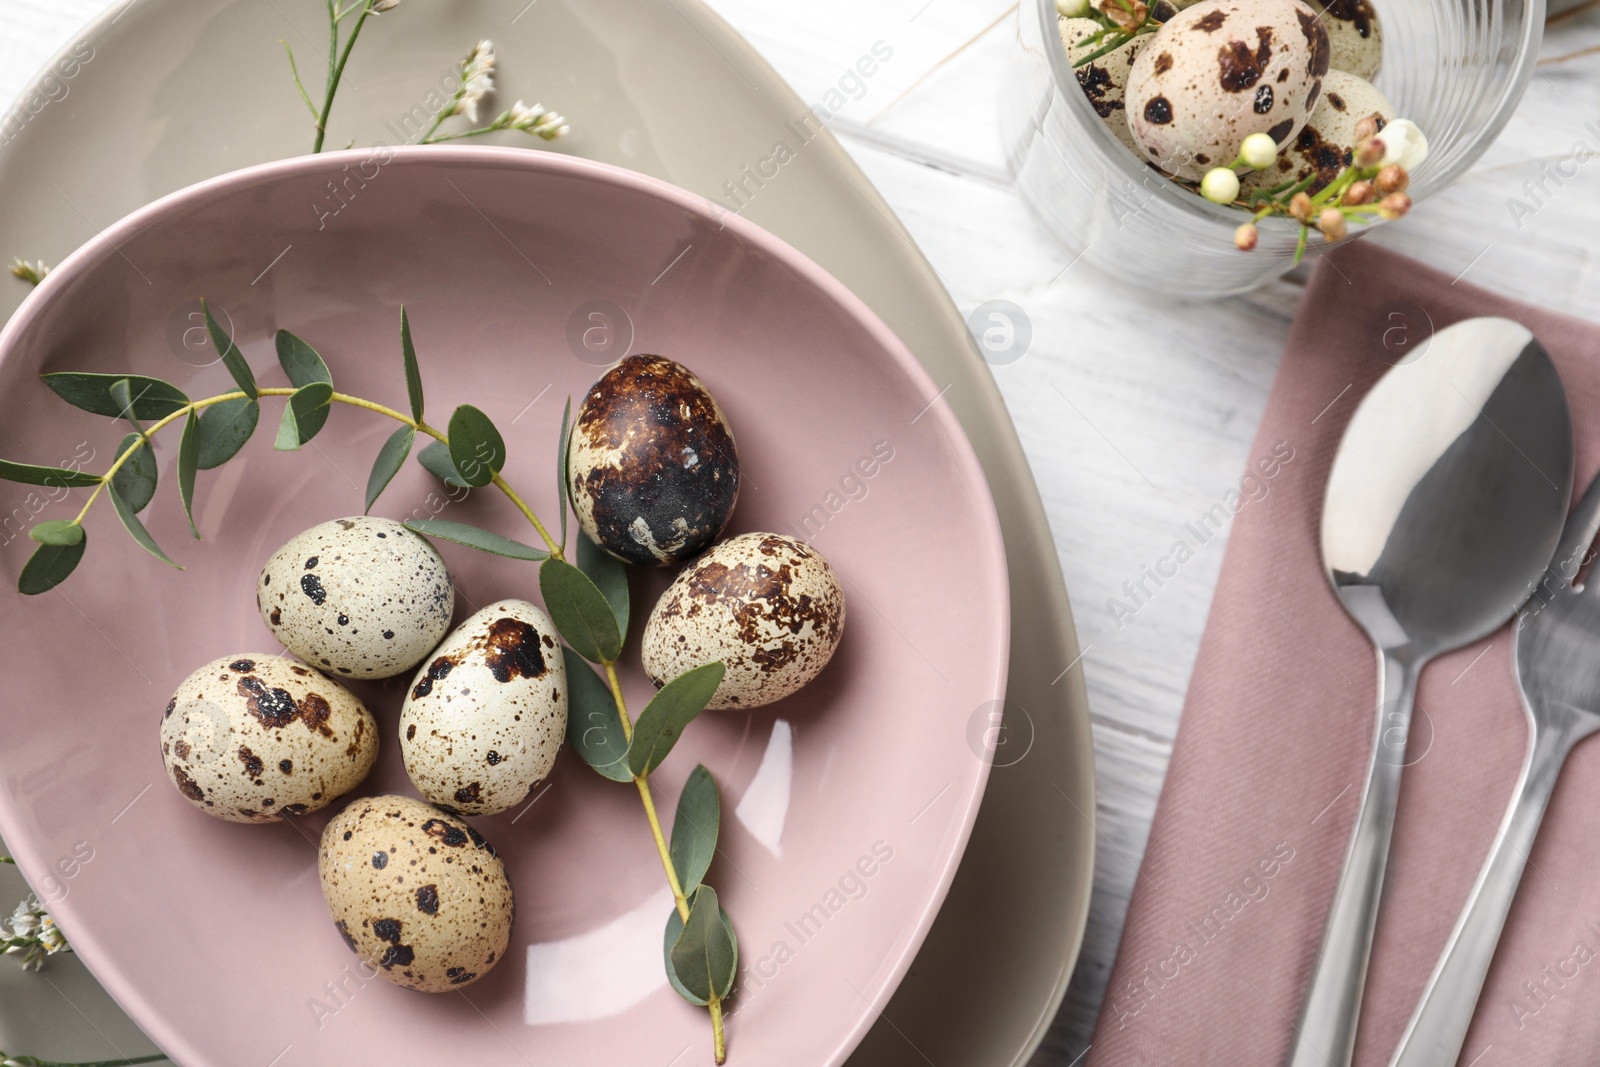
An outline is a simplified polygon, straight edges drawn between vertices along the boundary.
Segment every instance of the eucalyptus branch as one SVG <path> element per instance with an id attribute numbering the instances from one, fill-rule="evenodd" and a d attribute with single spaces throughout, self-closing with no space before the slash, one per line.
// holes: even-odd
<path id="1" fill-rule="evenodd" d="M 87 546 L 82 521 L 98 497 L 109 496 L 125 528 L 146 551 L 171 564 L 136 515 L 154 497 L 157 466 L 151 457 L 157 435 L 177 422 L 184 425 L 176 464 L 182 502 L 192 526 L 195 472 L 219 466 L 236 456 L 254 433 L 263 397 L 285 399 L 274 447 L 296 451 L 320 432 L 334 403 L 361 408 L 400 424 L 376 457 L 365 494 L 368 510 L 410 456 L 418 434 L 434 440 L 416 458 L 431 473 L 453 486 L 496 487 L 533 527 L 546 547 L 539 549 L 460 523 L 425 518 L 404 523 L 418 533 L 539 565 L 539 583 L 547 609 L 563 639 L 568 678 L 568 741 L 603 777 L 635 785 L 675 904 L 664 941 L 667 976 L 682 997 L 710 1012 L 717 1064 L 726 1061 L 726 1037 L 721 1005 L 732 992 L 737 972 L 737 942 L 730 921 L 705 877 L 715 855 L 721 803 L 710 771 L 698 766 L 680 795 L 669 842 L 648 778 L 690 723 L 709 704 L 726 671 L 721 661 L 698 666 L 667 682 L 634 720 L 629 712 L 616 667 L 629 629 L 629 586 L 625 565 L 581 535 L 571 563 L 564 552 L 570 492 L 567 475 L 571 404 L 563 417 L 558 460 L 561 518 L 559 539 L 501 474 L 508 449 L 488 416 L 468 404 L 455 407 L 444 430 L 425 420 L 423 388 L 407 316 L 402 307 L 400 339 L 409 405 L 406 411 L 335 390 L 331 372 L 315 348 L 282 329 L 275 337 L 278 360 L 291 385 L 262 388 L 233 339 L 222 330 L 202 300 L 206 330 L 237 389 L 194 400 L 169 383 L 149 377 L 77 373 L 46 374 L 44 381 L 60 396 L 83 410 L 133 423 L 139 432 L 127 436 L 104 475 L 0 461 L 0 479 L 93 490 L 74 520 L 43 522 L 28 532 L 40 546 L 23 570 L 18 586 L 26 594 L 42 593 L 68 578 Z"/>

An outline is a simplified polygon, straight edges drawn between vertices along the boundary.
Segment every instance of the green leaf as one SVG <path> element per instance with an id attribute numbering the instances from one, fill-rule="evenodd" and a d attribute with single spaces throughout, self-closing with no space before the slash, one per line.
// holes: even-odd
<path id="1" fill-rule="evenodd" d="M 333 391 L 332 386 L 322 382 L 314 382 L 296 390 L 285 407 L 275 444 L 275 449 L 287 451 L 297 450 L 319 432 L 325 423 L 329 413 Z"/>
<path id="2" fill-rule="evenodd" d="M 139 432 L 125 436 L 118 447 L 118 457 L 133 450 L 113 477 L 111 484 L 135 513 L 140 512 L 150 503 L 157 489 L 158 465 L 150 444 Z"/>
<path id="3" fill-rule="evenodd" d="M 539 583 L 546 607 L 561 634 L 577 653 L 593 662 L 614 661 L 620 653 L 621 638 L 611 606 L 602 593 L 582 571 L 563 560 L 551 559 L 540 567 Z"/>
<path id="4" fill-rule="evenodd" d="M 569 495 L 568 478 L 569 462 L 571 399 L 569 395 L 564 410 L 560 433 L 557 469 L 558 491 L 558 506 L 560 510 L 560 539 L 564 548 L 567 541 Z"/>
<path id="5" fill-rule="evenodd" d="M 441 442 L 432 441 L 422 449 L 418 456 L 419 463 L 438 479 L 453 487 L 471 488 L 456 469 L 451 459 L 448 447 Z"/>
<path id="6" fill-rule="evenodd" d="M 85 553 L 87 541 L 86 534 L 73 544 L 64 545 L 44 543 L 35 551 L 23 568 L 18 581 L 18 590 L 25 595 L 38 595 L 48 591 L 63 582 L 75 569 Z"/>
<path id="7" fill-rule="evenodd" d="M 666 758 L 686 727 L 704 709 L 722 680 L 725 670 L 723 663 L 716 661 L 690 670 L 667 683 L 655 696 L 640 715 L 634 727 L 629 754 L 630 767 L 636 775 L 649 774 Z"/>
<path id="8" fill-rule="evenodd" d="M 630 594 L 627 568 L 622 562 L 600 548 L 585 534 L 580 533 L 577 539 L 576 552 L 577 565 L 591 580 L 604 596 L 614 616 L 619 635 L 625 641 L 628 630 L 630 614 Z"/>
<path id="9" fill-rule="evenodd" d="M 375 461 L 366 487 L 365 512 L 370 512 L 373 505 L 393 478 L 398 473 L 412 449 L 417 432 L 413 427 L 402 425 L 387 439 Z"/>
<path id="10" fill-rule="evenodd" d="M 332 384 L 331 373 L 320 355 L 302 339 L 286 330 L 279 329 L 275 336 L 275 345 L 280 364 L 292 385 L 298 388 L 317 382 Z"/>
<path id="11" fill-rule="evenodd" d="M 411 335 L 408 318 L 404 305 L 402 305 L 401 326 L 401 339 L 406 379 L 410 404 L 413 420 L 418 423 L 423 422 L 424 398 L 420 373 Z"/>
<path id="12" fill-rule="evenodd" d="M 114 418 L 121 417 L 124 409 L 111 396 L 110 388 L 116 381 L 125 380 L 129 382 L 133 398 L 133 414 L 136 418 L 156 420 L 178 411 L 189 403 L 188 397 L 174 386 L 155 378 L 133 375 L 63 372 L 43 375 L 43 380 L 59 396 L 74 406 L 91 413 Z"/>
<path id="13" fill-rule="evenodd" d="M 452 414 L 449 424 L 450 457 L 456 470 L 467 484 L 473 487 L 481 487 L 490 484 L 494 475 L 502 469 L 507 456 L 503 439 L 488 417 L 480 410 L 470 405 L 461 405 Z"/>
<path id="14" fill-rule="evenodd" d="M 199 421 L 197 412 L 191 411 L 186 420 L 180 440 L 177 468 L 180 496 L 193 536 L 197 541 L 201 537 L 194 521 L 192 508 L 199 453 Z"/>
<path id="15" fill-rule="evenodd" d="M 203 297 L 201 303 L 206 327 L 214 347 L 240 389 L 247 397 L 256 398 L 259 394 L 254 375 L 234 341 L 222 329 L 211 314 Z"/>
<path id="16" fill-rule="evenodd" d="M 539 561 L 548 559 L 548 552 L 463 523 L 432 519 L 407 520 L 404 524 L 407 528 L 424 535 L 449 541 L 508 558 L 529 561 Z"/>
<path id="17" fill-rule="evenodd" d="M 567 740 L 580 757 L 606 779 L 621 782 L 631 781 L 633 776 L 627 760 L 628 743 L 624 735 L 616 706 L 609 687 L 577 653 L 563 644 L 568 693 Z"/>
<path id="18" fill-rule="evenodd" d="M 199 443 L 197 465 L 199 470 L 209 470 L 221 466 L 236 455 L 253 435 L 259 421 L 260 409 L 258 400 L 245 397 L 222 402 L 201 411 L 198 435 Z"/>
<path id="19" fill-rule="evenodd" d="M 702 882 L 716 852 L 720 821 L 720 802 L 716 784 L 709 771 L 699 764 L 690 776 L 678 801 L 671 835 L 670 854 L 682 888 L 687 893 Z"/>
<path id="20" fill-rule="evenodd" d="M 137 543 L 156 558 L 178 569 L 184 569 L 166 555 L 159 547 L 138 518 L 136 514 L 118 492 L 114 484 L 106 487 L 118 517 Z"/>
<path id="21" fill-rule="evenodd" d="M 719 903 L 715 891 L 709 886 L 701 885 L 690 898 L 690 918 L 673 937 L 677 909 L 667 925 L 668 946 L 666 955 L 667 973 L 675 988 L 693 1003 L 704 1005 L 714 997 L 720 1000 L 731 993 L 737 970 L 737 944 L 731 925 Z"/>
<path id="22" fill-rule="evenodd" d="M 110 390 L 114 402 L 118 408 L 119 415 L 129 423 L 140 436 L 144 436 L 145 430 L 139 419 L 133 412 L 134 400 L 130 382 L 125 377 L 112 383 Z"/>
<path id="23" fill-rule="evenodd" d="M 79 544 L 84 538 L 83 527 L 75 520 L 51 520 L 37 525 L 29 531 L 29 536 L 38 543 L 66 546 Z"/>
<path id="24" fill-rule="evenodd" d="M 43 486 L 76 488 L 91 487 L 100 483 L 100 477 L 84 472 L 61 468 L 30 465 L 0 460 L 0 480 Z"/>

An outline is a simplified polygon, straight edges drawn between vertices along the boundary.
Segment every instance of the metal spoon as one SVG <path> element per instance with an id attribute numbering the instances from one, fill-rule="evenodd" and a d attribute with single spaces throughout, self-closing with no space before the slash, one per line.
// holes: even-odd
<path id="1" fill-rule="evenodd" d="M 1600 582 L 1593 575 L 1584 586 L 1573 583 L 1600 530 L 1600 478 L 1594 479 L 1568 521 L 1561 544 L 1534 598 L 1518 616 L 1514 661 L 1532 743 L 1525 758 L 1521 778 L 1494 845 L 1396 1051 L 1390 1067 L 1430 1067 L 1458 1060 L 1505 922 L 1520 883 L 1529 853 L 1566 758 L 1576 743 L 1600 729 L 1600 668 L 1592 654 L 1600 635 Z"/>
<path id="2" fill-rule="evenodd" d="M 1358 406 L 1330 471 L 1322 524 L 1324 566 L 1341 603 L 1378 649 L 1379 669 L 1376 736 L 1360 806 L 1288 1057 L 1286 1067 L 1347 1067 L 1352 1057 L 1358 1016 L 1389 847 L 1418 674 L 1429 659 L 1482 638 L 1502 625 L 1531 594 L 1557 546 L 1572 485 L 1573 448 L 1567 402 L 1555 367 L 1527 329 L 1509 320 L 1480 317 L 1438 332 L 1414 359 L 1389 371 Z"/>

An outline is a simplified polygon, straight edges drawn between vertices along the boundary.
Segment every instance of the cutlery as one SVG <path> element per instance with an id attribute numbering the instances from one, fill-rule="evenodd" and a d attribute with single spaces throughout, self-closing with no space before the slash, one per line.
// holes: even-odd
<path id="1" fill-rule="evenodd" d="M 1525 327 L 1505 319 L 1478 317 L 1439 331 L 1412 360 L 1389 370 L 1357 407 L 1334 459 L 1324 504 L 1321 535 L 1324 568 L 1342 605 L 1376 647 L 1379 669 L 1376 735 L 1358 812 L 1288 1055 L 1286 1067 L 1346 1067 L 1350 1062 L 1395 813 L 1417 678 L 1429 659 L 1482 638 L 1502 625 L 1529 596 L 1556 549 L 1570 495 L 1573 462 L 1569 413 L 1562 384 L 1547 354 Z"/>
<path id="2" fill-rule="evenodd" d="M 1493 846 L 1391 1062 L 1391 1067 L 1427 1067 L 1457 1063 L 1499 938 L 1547 806 L 1570 749 L 1600 728 L 1600 667 L 1594 655 L 1600 644 L 1600 582 L 1589 588 L 1574 582 L 1600 528 L 1600 477 L 1595 478 L 1568 522 L 1556 555 L 1538 589 L 1519 614 L 1513 648 L 1514 665 L 1532 740 L 1517 788 Z"/>

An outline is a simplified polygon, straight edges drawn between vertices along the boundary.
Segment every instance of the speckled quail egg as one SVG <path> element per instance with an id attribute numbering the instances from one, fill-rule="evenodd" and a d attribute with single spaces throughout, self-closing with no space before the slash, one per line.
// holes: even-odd
<path id="1" fill-rule="evenodd" d="M 1133 61 L 1142 47 L 1152 39 L 1151 35 L 1141 35 L 1114 50 L 1084 65 L 1074 68 L 1079 83 L 1096 112 L 1116 137 L 1132 151 L 1138 152 L 1124 111 L 1124 94 Z M 1074 62 L 1103 47 L 1100 42 L 1087 45 L 1080 44 L 1088 37 L 1103 30 L 1101 23 L 1090 18 L 1064 18 L 1059 20 L 1060 35 L 1069 59 Z"/>
<path id="2" fill-rule="evenodd" d="M 167 705 L 161 722 L 161 749 L 166 772 L 181 794 L 203 812 L 230 821 L 250 823 L 271 822 L 319 809 L 356 787 L 366 777 L 378 753 L 378 735 L 374 717 L 355 696 L 335 681 L 293 660 L 269 654 L 241 654 L 215 660 L 188 676 Z"/>
<path id="3" fill-rule="evenodd" d="M 1371 0 L 1306 0 L 1320 14 L 1329 36 L 1331 67 L 1371 81 L 1381 69 L 1383 55 L 1382 26 Z"/>
<path id="4" fill-rule="evenodd" d="M 1273 165 L 1263 170 L 1241 174 L 1242 197 L 1248 201 L 1250 190 L 1267 189 L 1315 175 L 1308 191 L 1314 194 L 1331 182 L 1352 161 L 1356 147 L 1355 127 L 1367 116 L 1375 116 L 1379 130 L 1395 116 L 1395 109 L 1385 95 L 1358 76 L 1331 69 L 1324 78 L 1322 94 L 1310 119 Z"/>
<path id="5" fill-rule="evenodd" d="M 447 633 L 454 608 L 454 585 L 442 559 L 426 540 L 393 520 L 360 516 L 323 523 L 293 538 L 270 558 L 261 574 L 256 591 L 259 611 L 276 638 L 288 649 L 312 665 L 338 676 L 368 679 L 389 677 L 414 669 Z"/>
<path id="6" fill-rule="evenodd" d="M 427 799 L 466 815 L 496 814 L 519 803 L 550 773 L 565 735 L 568 706 L 565 667 L 553 621 L 537 606 L 517 599 L 489 605 L 466 620 L 443 642 L 416 675 L 400 716 L 401 751 L 410 780 Z"/>
<path id="7" fill-rule="evenodd" d="M 772 703 L 797 691 L 820 673 L 839 646 L 846 615 L 842 588 L 831 566 L 816 549 L 789 536 L 767 533 L 748 533 L 717 544 L 683 570 L 656 604 L 647 621 L 641 644 L 644 670 L 657 687 L 693 668 L 721 659 L 727 671 L 708 708 L 752 708 Z"/>
<path id="8" fill-rule="evenodd" d="M 576 414 L 569 447 L 568 476 L 574 509 L 584 532 L 610 554 L 631 564 L 664 565 L 692 558 L 711 544 L 727 525 L 737 498 L 740 480 L 734 436 L 716 400 L 690 371 L 672 360 L 653 355 L 630 356 L 600 378 L 589 391 Z"/>
<path id="9" fill-rule="evenodd" d="M 447 992 L 470 984 L 486 974 L 505 954 L 514 919 L 512 891 L 503 864 L 490 844 L 463 820 L 410 797 L 380 796 L 355 800 L 330 820 L 320 840 L 319 869 L 322 889 L 337 929 L 353 952 L 394 984 L 425 992 Z"/>
<path id="10" fill-rule="evenodd" d="M 1174 177 L 1197 182 L 1210 168 L 1230 165 L 1247 135 L 1265 131 L 1280 147 L 1289 143 L 1313 111 L 1329 64 L 1328 35 L 1316 13 L 1299 0 L 1203 0 L 1167 21 L 1140 51 L 1130 73 L 1125 100 L 1131 132 L 1141 157 Z"/>

